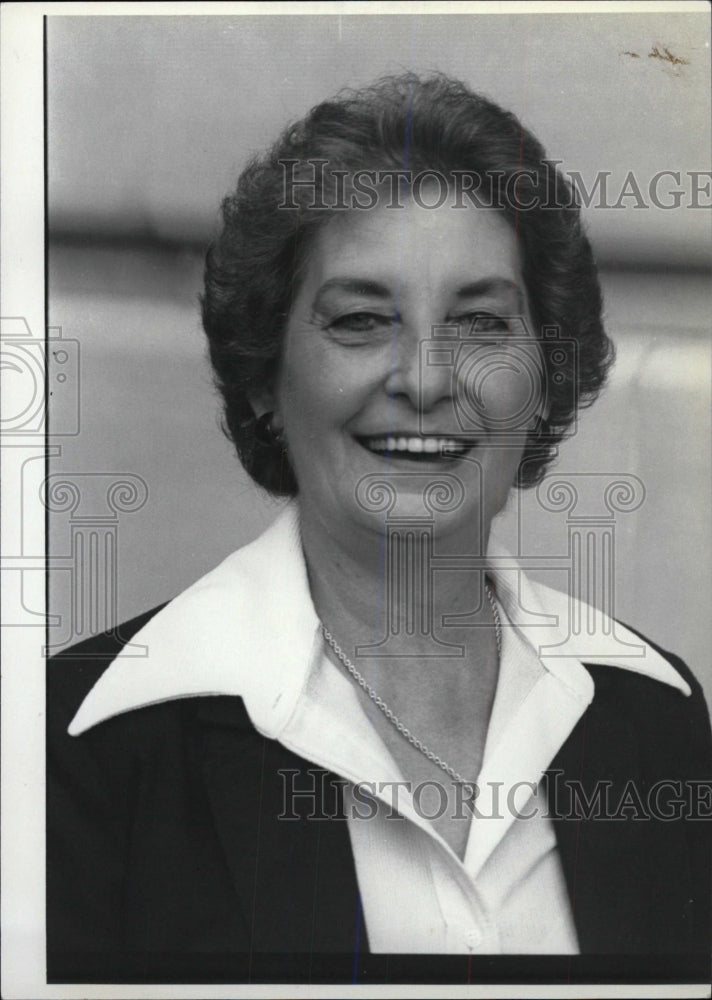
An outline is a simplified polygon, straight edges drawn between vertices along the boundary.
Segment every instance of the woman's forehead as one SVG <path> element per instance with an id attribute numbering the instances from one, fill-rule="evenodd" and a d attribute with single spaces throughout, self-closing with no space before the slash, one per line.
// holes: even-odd
<path id="1" fill-rule="evenodd" d="M 401 210 L 384 204 L 368 210 L 351 210 L 337 213 L 320 230 L 311 248 L 309 265 L 304 284 L 313 290 L 326 284 L 336 290 L 360 279 L 405 292 L 412 286 L 418 288 L 424 284 L 444 291 L 476 286 L 503 293 L 508 289 L 524 291 L 518 242 L 515 231 L 500 210 L 470 206 L 456 208 L 448 204 L 428 210 L 410 201 Z"/>

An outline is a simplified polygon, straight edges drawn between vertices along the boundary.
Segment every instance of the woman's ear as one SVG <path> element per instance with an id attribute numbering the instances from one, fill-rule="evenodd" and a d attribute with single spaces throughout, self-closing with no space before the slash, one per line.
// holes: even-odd
<path id="1" fill-rule="evenodd" d="M 257 418 L 261 417 L 265 412 L 274 412 L 274 394 L 269 390 L 265 390 L 257 394 L 249 394 L 248 399 L 254 413 Z"/>
<path id="2" fill-rule="evenodd" d="M 527 435 L 532 434 L 534 438 L 539 437 L 542 432 L 542 428 L 547 422 L 550 412 L 550 405 L 545 401 L 543 401 L 536 409 L 528 421 L 527 430 Z"/>
<path id="3" fill-rule="evenodd" d="M 531 431 L 537 436 L 541 435 L 543 426 L 546 424 L 550 412 L 549 407 L 543 407 L 535 414 L 532 420 Z"/>
<path id="4" fill-rule="evenodd" d="M 537 415 L 537 419 L 539 424 L 548 421 L 550 414 L 551 407 L 549 403 L 547 402 L 538 409 Z"/>
<path id="5" fill-rule="evenodd" d="M 541 393 L 541 398 L 537 407 L 535 415 L 535 426 L 538 427 L 544 422 L 548 421 L 551 410 L 551 403 L 548 392 L 545 391 Z"/>
<path id="6" fill-rule="evenodd" d="M 266 414 L 271 414 L 270 424 L 275 432 L 281 431 L 283 427 L 283 422 L 281 418 L 275 398 L 275 393 L 271 390 L 263 390 L 262 392 L 253 395 L 249 395 L 248 399 L 256 418 L 259 419 Z"/>

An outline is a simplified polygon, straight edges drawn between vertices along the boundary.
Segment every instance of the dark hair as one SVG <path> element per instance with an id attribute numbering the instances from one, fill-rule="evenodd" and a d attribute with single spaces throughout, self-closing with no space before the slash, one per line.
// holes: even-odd
<path id="1" fill-rule="evenodd" d="M 546 157 L 542 146 L 513 114 L 440 73 L 423 78 L 407 74 L 383 79 L 366 88 L 343 93 L 316 106 L 301 122 L 287 128 L 267 154 L 253 159 L 240 176 L 236 191 L 222 203 L 223 229 L 207 253 L 202 314 L 216 380 L 224 401 L 226 431 L 233 440 L 244 467 L 257 483 L 277 495 L 296 495 L 298 485 L 282 444 L 256 436 L 256 421 L 249 399 L 272 386 L 279 364 L 286 321 L 306 263 L 313 233 L 339 209 L 313 206 L 335 204 L 325 193 L 333 190 L 335 171 L 382 170 L 436 170 L 452 179 L 455 171 L 489 179 L 495 203 L 516 228 L 522 254 L 523 276 L 536 328 L 554 328 L 576 347 L 553 372 L 550 352 L 545 355 L 549 412 L 528 440 L 519 468 L 518 486 L 530 486 L 539 482 L 581 406 L 588 405 L 597 397 L 613 358 L 613 347 L 602 326 L 600 289 L 590 244 L 582 228 L 578 203 L 571 185 Z M 285 197 L 285 160 L 293 177 L 310 176 L 313 186 L 296 187 Z M 317 171 L 312 161 L 325 160 L 328 167 Z"/>

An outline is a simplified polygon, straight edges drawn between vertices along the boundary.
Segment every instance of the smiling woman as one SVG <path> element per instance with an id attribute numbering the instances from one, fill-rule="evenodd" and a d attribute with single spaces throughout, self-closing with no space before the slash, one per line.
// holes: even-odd
<path id="1" fill-rule="evenodd" d="M 530 581 L 516 559 L 489 551 L 491 527 L 513 487 L 538 484 L 580 406 L 594 401 L 612 361 L 595 268 L 570 187 L 546 161 L 543 149 L 512 115 L 445 76 L 404 76 L 322 103 L 244 171 L 235 194 L 225 199 L 223 231 L 207 255 L 203 318 L 230 435 L 248 472 L 267 490 L 294 498 L 274 526 L 174 600 L 116 631 L 61 654 L 50 669 L 48 932 L 51 959 L 58 964 L 129 956 L 194 956 L 196 971 L 207 954 L 232 957 L 225 978 L 238 979 L 240 956 L 333 954 L 500 955 L 672 955 L 673 979 L 708 951 L 710 849 L 698 788 L 710 778 L 710 729 L 699 685 L 683 663 L 615 622 L 572 636 L 569 620 L 603 621 L 579 600 Z M 145 659 L 132 659 L 127 640 L 148 650 Z M 469 982 L 471 964 L 446 976 Z M 618 655 L 606 644 L 615 627 Z"/>
<path id="2" fill-rule="evenodd" d="M 372 87 L 323 103 L 301 122 L 288 129 L 263 159 L 256 159 L 242 173 L 236 192 L 223 201 L 224 230 L 208 256 L 203 316 L 212 359 L 225 398 L 226 421 L 243 463 L 258 482 L 274 492 L 293 495 L 298 489 L 283 450 L 276 444 L 271 452 L 254 446 L 255 414 L 251 397 L 264 386 L 271 389 L 286 320 L 295 291 L 299 290 L 317 235 L 333 244 L 339 240 L 329 235 L 339 224 L 360 227 L 372 216 L 393 218 L 379 225 L 390 234 L 390 287 L 383 287 L 380 273 L 374 275 L 375 234 L 359 229 L 370 242 L 360 260 L 348 262 L 354 273 L 334 276 L 351 282 L 368 276 L 379 281 L 381 295 L 398 296 L 402 278 L 397 263 L 408 246 L 402 215 L 420 218 L 421 236 L 440 254 L 450 240 L 434 222 L 440 211 L 460 233 L 466 227 L 459 216 L 474 217 L 474 207 L 492 226 L 508 229 L 517 260 L 508 260 L 509 279 L 479 262 L 482 274 L 468 274 L 458 294 L 470 288 L 472 300 L 491 313 L 491 305 L 508 306 L 508 317 L 529 315 L 535 331 L 558 331 L 576 350 L 569 351 L 565 363 L 552 365 L 548 350 L 544 357 L 548 375 L 557 370 L 557 381 L 546 377 L 547 415 L 529 438 L 519 484 L 531 485 L 541 477 L 579 406 L 595 400 L 612 359 L 612 346 L 601 327 L 601 295 L 590 246 L 581 228 L 576 195 L 570 182 L 547 161 L 542 147 L 512 114 L 441 75 L 418 82 L 413 76 L 389 78 Z M 511 282 L 505 287 L 490 287 L 490 279 Z M 499 291 L 499 299 L 491 299 L 487 309 L 487 292 Z M 426 191 L 437 188 L 438 198 L 422 197 Z M 358 197 L 369 179 L 369 198 Z"/>
<path id="3" fill-rule="evenodd" d="M 479 548 L 477 507 L 483 502 L 488 522 L 502 507 L 519 466 L 527 435 L 544 414 L 533 411 L 519 428 L 511 423 L 526 405 L 527 381 L 515 366 L 496 365 L 497 355 L 508 351 L 521 368 L 524 356 L 520 342 L 510 351 L 507 339 L 516 336 L 509 318 L 519 318 L 518 300 L 526 300 L 514 230 L 492 211 L 473 207 L 459 213 L 447 205 L 429 212 L 410 202 L 401 214 L 384 206 L 354 217 L 341 214 L 322 228 L 289 316 L 276 388 L 254 401 L 255 409 L 273 411 L 272 426 L 283 431 L 299 488 L 302 538 L 339 536 L 344 548 L 362 556 L 374 542 L 363 531 L 382 536 L 383 515 L 364 511 L 357 501 L 357 485 L 367 474 L 411 472 L 415 461 L 422 472 L 454 472 L 462 482 L 465 499 L 456 516 L 448 516 L 437 538 L 454 551 L 469 552 Z M 449 338 L 468 337 L 469 365 L 424 363 L 421 349 L 436 328 L 448 328 Z M 453 400 L 467 398 L 468 385 L 458 385 L 476 364 L 485 375 L 480 421 L 461 422 Z M 509 419 L 507 449 L 496 431 Z M 530 365 L 536 365 L 536 345 L 532 336 Z M 409 490 L 407 475 L 399 491 Z"/>

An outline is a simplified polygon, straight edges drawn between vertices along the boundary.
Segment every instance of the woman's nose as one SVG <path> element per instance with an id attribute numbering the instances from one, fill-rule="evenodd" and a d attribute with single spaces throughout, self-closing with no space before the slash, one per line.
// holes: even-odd
<path id="1" fill-rule="evenodd" d="M 427 334 L 420 335 L 402 328 L 395 333 L 391 358 L 391 365 L 386 382 L 386 388 L 390 396 L 403 396 L 420 412 L 426 412 L 433 409 L 439 402 L 452 398 L 452 390 L 454 366 L 443 361 L 433 349 L 432 338 Z"/>

